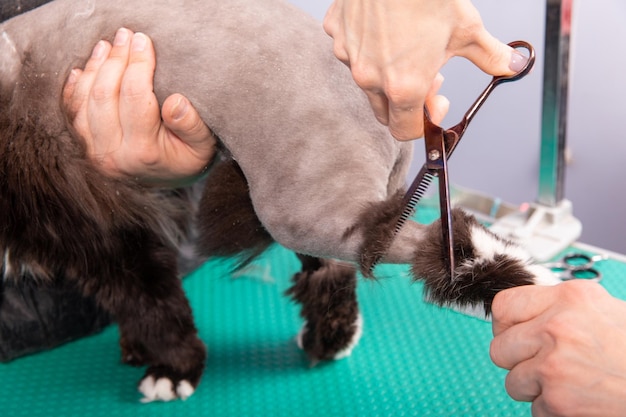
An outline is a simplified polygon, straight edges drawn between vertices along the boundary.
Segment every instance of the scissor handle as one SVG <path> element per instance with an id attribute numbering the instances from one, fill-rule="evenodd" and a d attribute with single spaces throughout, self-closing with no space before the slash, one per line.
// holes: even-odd
<path id="1" fill-rule="evenodd" d="M 573 271 L 576 271 L 589 269 L 594 265 L 594 260 L 589 256 L 585 254 L 581 253 L 572 253 L 566 255 L 562 258 L 562 262 L 566 265 L 567 268 Z"/>
<path id="2" fill-rule="evenodd" d="M 568 269 L 562 273 L 561 278 L 562 281 L 565 281 L 577 279 L 594 281 L 598 282 L 602 279 L 602 275 L 597 269 L 593 268 L 577 268 L 575 269 Z"/>
<path id="3" fill-rule="evenodd" d="M 535 55 L 535 51 L 532 45 L 525 41 L 512 41 L 508 45 L 513 48 L 516 49 L 522 48 L 527 50 L 528 54 L 528 60 L 523 68 L 514 74 L 510 75 L 498 76 L 493 76 L 492 82 L 497 84 L 512 81 L 516 81 L 522 78 L 528 74 L 533 68 L 536 56 Z"/>
<path id="4" fill-rule="evenodd" d="M 528 59 L 524 67 L 519 71 L 511 75 L 494 76 L 491 81 L 465 114 L 461 122 L 446 131 L 449 132 L 447 133 L 456 135 L 458 140 L 463 134 L 476 113 L 481 107 L 495 87 L 503 83 L 519 80 L 528 74 L 534 66 L 536 56 L 535 51 L 532 45 L 525 41 L 514 41 L 508 44 L 511 47 L 515 49 L 523 48 L 528 51 Z"/>

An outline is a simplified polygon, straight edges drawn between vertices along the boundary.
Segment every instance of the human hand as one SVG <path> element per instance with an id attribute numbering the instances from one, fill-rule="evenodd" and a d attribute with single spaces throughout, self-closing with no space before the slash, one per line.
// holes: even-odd
<path id="1" fill-rule="evenodd" d="M 180 94 L 171 95 L 164 101 L 161 112 L 153 88 L 153 79 L 156 63 L 154 48 L 148 36 L 122 28 L 116 34 L 113 45 L 103 40 L 97 43 L 84 70 L 73 69 L 63 90 L 63 98 L 76 133 L 84 139 L 89 156 L 97 163 L 104 173 L 113 176 L 124 176 L 134 178 L 147 185 L 175 187 L 189 183 L 198 177 L 214 156 L 216 141 L 211 132 L 188 100 Z"/>
<path id="2" fill-rule="evenodd" d="M 436 77 L 439 71 L 452 56 L 466 57 L 487 73 L 493 75 L 510 75 L 522 69 L 527 59 L 510 47 L 494 38 L 484 27 L 480 15 L 469 0 L 334 0 L 324 19 L 324 29 L 334 40 L 334 51 L 336 56 L 349 67 L 356 82 L 366 93 L 377 119 L 388 127 L 392 135 L 399 140 L 414 139 L 423 136 L 423 106 L 427 105 L 433 122 L 439 124 L 447 112 L 449 104 L 447 98 L 436 95 L 440 82 Z"/>
<path id="3" fill-rule="evenodd" d="M 626 354 L 626 302 L 614 298 L 597 283 L 580 280 L 574 280 L 554 286 L 526 286 L 509 289 L 497 294 L 492 305 L 494 339 L 491 344 L 490 355 L 495 364 L 509 370 L 505 383 L 507 391 L 512 398 L 519 401 L 532 401 L 532 413 L 534 417 L 555 416 L 600 416 L 605 417 L 626 415 Z"/>

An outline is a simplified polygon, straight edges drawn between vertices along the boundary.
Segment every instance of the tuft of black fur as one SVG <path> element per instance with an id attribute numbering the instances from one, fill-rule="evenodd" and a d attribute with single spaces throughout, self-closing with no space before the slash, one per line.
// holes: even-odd
<path id="1" fill-rule="evenodd" d="M 197 245 L 199 252 L 209 257 L 224 256 L 239 256 L 241 266 L 248 263 L 268 248 L 273 242 L 272 238 L 263 226 L 257 216 L 250 198 L 248 184 L 246 179 L 238 164 L 232 158 L 224 161 L 216 162 L 207 179 L 198 214 L 199 235 Z"/>
<path id="2" fill-rule="evenodd" d="M 473 217 L 459 209 L 452 209 L 454 238 L 455 274 L 451 279 L 444 257 L 443 242 L 440 219 L 436 221 L 428 228 L 426 242 L 415 255 L 412 270 L 414 277 L 425 281 L 425 291 L 429 300 L 440 305 L 457 305 L 462 307 L 484 305 L 485 313 L 490 315 L 492 300 L 499 291 L 516 286 L 533 284 L 534 275 L 527 267 L 527 263 L 520 258 L 502 253 L 497 254 L 492 258 L 483 259 L 479 254 L 480 248 L 475 247 L 475 241 L 472 237 L 476 229 L 483 230 L 488 238 L 501 243 L 503 247 L 515 247 L 511 243 L 494 234 L 485 228 Z"/>
<path id="3" fill-rule="evenodd" d="M 370 204 L 362 213 L 355 223 L 355 226 L 346 232 L 346 236 L 352 233 L 356 230 L 364 230 L 365 234 L 362 247 L 360 249 L 360 259 L 359 264 L 361 273 L 366 277 L 372 277 L 374 267 L 384 256 L 388 250 L 395 236 L 395 230 L 402 211 L 403 190 L 401 190 L 385 201 Z"/>
<path id="4" fill-rule="evenodd" d="M 356 324 L 359 310 L 356 295 L 356 268 L 351 265 L 327 259 L 322 259 L 304 255 L 297 255 L 302 263 L 302 271 L 293 276 L 293 286 L 285 293 L 302 305 L 301 315 L 306 321 L 305 328 L 302 338 L 302 347 L 313 361 L 333 359 L 337 354 L 351 344 L 357 331 Z"/>

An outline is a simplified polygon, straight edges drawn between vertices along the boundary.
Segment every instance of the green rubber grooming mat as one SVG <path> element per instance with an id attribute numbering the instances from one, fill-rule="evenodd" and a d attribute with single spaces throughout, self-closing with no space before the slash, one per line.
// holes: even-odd
<path id="1" fill-rule="evenodd" d="M 204 376 L 195 394 L 186 401 L 142 404 L 136 386 L 144 370 L 120 364 L 117 327 L 111 326 L 99 334 L 70 343 L 50 351 L 25 357 L 0 366 L 0 416 L 7 417 L 205 416 L 209 417 L 262 416 L 278 417 L 335 416 L 530 416 L 530 405 L 510 400 L 504 389 L 505 372 L 492 364 L 488 354 L 492 328 L 487 322 L 422 302 L 422 284 L 410 282 L 407 266 L 382 265 L 377 269 L 378 281 L 360 279 L 358 293 L 364 324 L 364 335 L 350 357 L 310 367 L 308 360 L 296 345 L 295 336 L 302 325 L 297 305 L 284 296 L 292 274 L 298 271 L 299 263 L 293 253 L 277 246 L 244 270 L 234 275 L 230 273 L 231 264 L 228 260 L 210 261 L 185 279 L 184 286 L 192 304 L 200 336 L 208 346 L 209 355 Z M 626 298 L 626 265 L 613 259 L 596 264 L 606 277 L 603 283 L 611 293 L 621 298 Z"/>

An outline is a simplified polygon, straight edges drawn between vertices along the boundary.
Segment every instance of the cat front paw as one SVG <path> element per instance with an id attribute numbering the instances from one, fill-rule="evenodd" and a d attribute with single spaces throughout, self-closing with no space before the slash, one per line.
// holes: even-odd
<path id="1" fill-rule="evenodd" d="M 147 370 L 146 374 L 139 384 L 138 389 L 144 397 L 139 401 L 146 403 L 157 401 L 172 401 L 178 399 L 185 400 L 194 394 L 197 384 L 192 382 L 198 378 L 191 375 L 184 377 L 177 376 L 175 372 L 170 372 L 160 367 L 152 367 Z"/>

